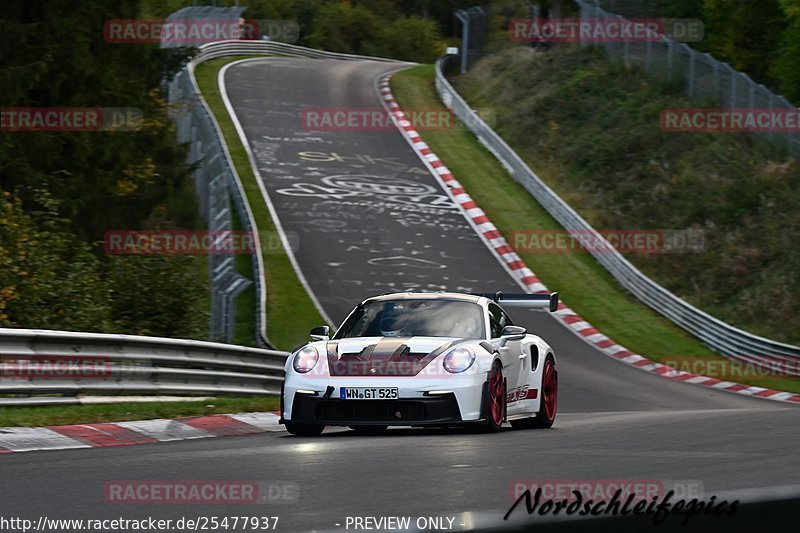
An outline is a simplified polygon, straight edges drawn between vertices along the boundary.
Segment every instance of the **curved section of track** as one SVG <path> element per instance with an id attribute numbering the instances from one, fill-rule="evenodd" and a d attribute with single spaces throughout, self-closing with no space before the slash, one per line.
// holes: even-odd
<path id="1" fill-rule="evenodd" d="M 515 320 L 544 337 L 557 350 L 559 375 L 558 416 L 552 430 L 504 430 L 492 435 L 424 430 L 391 430 L 383 437 L 364 437 L 347 430 L 326 431 L 321 437 L 308 439 L 276 434 L 111 449 L 15 454 L 0 459 L 3 475 L 0 502 L 18 514 L 83 518 L 210 515 L 281 515 L 283 530 L 342 529 L 348 515 L 452 516 L 468 510 L 501 517 L 510 505 L 509 486 L 521 480 L 698 480 L 709 495 L 717 491 L 795 484 L 800 464 L 796 451 L 800 429 L 800 408 L 672 382 L 606 358 L 545 312 L 514 312 Z M 411 288 L 430 290 L 521 290 L 396 130 L 312 132 L 303 127 L 303 113 L 321 109 L 381 109 L 376 81 L 396 64 L 271 58 L 240 62 L 225 73 L 227 92 L 278 220 L 293 245 L 295 262 L 326 313 L 337 323 L 357 300 L 376 293 Z M 219 479 L 288 481 L 299 486 L 299 502 L 281 506 L 230 506 L 166 505 L 145 507 L 106 504 L 103 485 L 113 479 Z"/>

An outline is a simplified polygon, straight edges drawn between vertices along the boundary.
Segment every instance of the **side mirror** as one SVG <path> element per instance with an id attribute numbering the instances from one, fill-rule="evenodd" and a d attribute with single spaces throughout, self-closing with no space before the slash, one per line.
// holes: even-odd
<path id="1" fill-rule="evenodd" d="M 330 338 L 330 330 L 329 326 L 320 326 L 313 328 L 310 332 L 310 336 L 312 340 L 317 341 L 328 341 Z"/>
<path id="2" fill-rule="evenodd" d="M 501 346 L 503 346 L 509 341 L 515 341 L 524 339 L 524 338 L 527 333 L 526 327 L 510 325 L 504 327 L 501 333 Z"/>

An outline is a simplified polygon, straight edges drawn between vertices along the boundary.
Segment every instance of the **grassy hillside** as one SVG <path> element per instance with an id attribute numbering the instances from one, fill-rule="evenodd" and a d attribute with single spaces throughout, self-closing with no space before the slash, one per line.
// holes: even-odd
<path id="1" fill-rule="evenodd" d="M 521 250 L 520 255 L 549 288 L 559 292 L 567 303 L 602 332 L 628 348 L 649 358 L 684 369 L 725 379 L 779 390 L 800 391 L 800 380 L 776 376 L 759 375 L 752 369 L 739 369 L 724 365 L 724 359 L 716 355 L 687 333 L 627 293 L 588 253 L 537 253 Z M 421 135 L 509 241 L 512 231 L 524 228 L 535 230 L 551 230 L 559 227 L 549 214 L 518 184 L 512 179 L 498 161 L 465 128 L 447 129 L 420 129 Z M 433 85 L 433 66 L 427 65 L 394 74 L 391 84 L 395 97 L 404 109 L 443 110 Z"/>
<path id="2" fill-rule="evenodd" d="M 723 320 L 754 333 L 789 342 L 800 342 L 800 217 L 800 167 L 764 143 L 743 134 L 663 133 L 658 119 L 663 109 L 715 105 L 709 102 L 692 102 L 683 97 L 679 87 L 660 84 L 638 71 L 612 64 L 600 53 L 572 48 L 555 48 L 547 53 L 536 53 L 526 48 L 515 48 L 485 60 L 465 76 L 455 80 L 455 86 L 474 107 L 492 107 L 497 117 L 496 129 L 549 185 L 599 229 L 695 229 L 704 231 L 705 248 L 702 253 L 664 254 L 628 254 L 631 261 L 668 289 Z"/>

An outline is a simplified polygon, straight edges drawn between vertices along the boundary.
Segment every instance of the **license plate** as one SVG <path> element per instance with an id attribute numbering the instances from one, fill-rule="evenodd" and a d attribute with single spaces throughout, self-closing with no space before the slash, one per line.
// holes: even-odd
<path id="1" fill-rule="evenodd" d="M 340 399 L 374 399 L 378 400 L 383 399 L 398 399 L 398 388 L 382 387 L 340 387 Z"/>

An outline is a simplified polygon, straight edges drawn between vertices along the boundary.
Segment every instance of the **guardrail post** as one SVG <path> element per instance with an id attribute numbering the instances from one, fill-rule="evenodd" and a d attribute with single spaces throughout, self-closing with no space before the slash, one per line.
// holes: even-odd
<path id="1" fill-rule="evenodd" d="M 462 24 L 462 34 L 461 57 L 461 74 L 465 74 L 467 70 L 469 35 L 469 30 L 470 18 L 468 13 L 465 10 L 461 9 L 456 11 L 455 15 Z"/>
<path id="2" fill-rule="evenodd" d="M 704 53 L 705 57 L 709 64 L 713 66 L 713 75 L 714 91 L 715 99 L 720 99 L 720 62 L 716 61 L 709 53 Z"/>
<path id="3" fill-rule="evenodd" d="M 673 67 L 674 43 L 670 39 L 667 43 L 667 79 L 672 81 Z"/>

